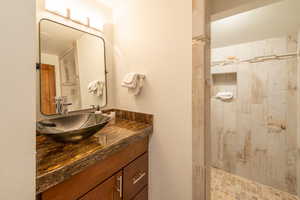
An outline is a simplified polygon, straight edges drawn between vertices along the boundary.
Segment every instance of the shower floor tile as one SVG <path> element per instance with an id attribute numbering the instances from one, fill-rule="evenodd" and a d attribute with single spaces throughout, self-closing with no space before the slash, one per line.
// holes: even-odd
<path id="1" fill-rule="evenodd" d="M 263 185 L 249 180 L 226 172 L 220 169 L 212 168 L 211 171 L 211 200 L 300 200 L 300 198 L 285 192 L 280 191 L 268 186 Z"/>

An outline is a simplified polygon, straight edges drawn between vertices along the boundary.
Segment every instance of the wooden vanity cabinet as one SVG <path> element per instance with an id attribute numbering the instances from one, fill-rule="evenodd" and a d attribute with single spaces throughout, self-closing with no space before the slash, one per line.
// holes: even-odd
<path id="1" fill-rule="evenodd" d="M 144 189 L 137 194 L 132 200 L 148 200 L 148 187 L 144 187 Z"/>
<path id="2" fill-rule="evenodd" d="M 124 200 L 132 200 L 146 185 L 147 187 L 148 179 L 148 155 L 146 152 L 145 154 L 136 159 L 135 161 L 131 163 L 123 169 L 124 181 L 123 183 L 124 187 L 123 186 L 124 192 Z"/>
<path id="3" fill-rule="evenodd" d="M 78 174 L 63 182 L 47 190 L 41 194 L 41 200 L 148 200 L 148 152 L 147 154 L 148 146 L 148 138 L 134 143 L 86 169 Z"/>
<path id="4" fill-rule="evenodd" d="M 147 188 L 148 178 L 148 155 L 149 154 L 145 153 L 127 166 L 123 168 L 123 170 L 118 173 L 107 180 L 88 193 L 83 197 L 79 200 L 148 200 L 148 192 Z"/>
<path id="5" fill-rule="evenodd" d="M 85 195 L 84 197 L 80 198 L 80 200 L 122 200 L 122 171 L 111 177 L 103 183 L 98 186 L 94 189 Z"/>

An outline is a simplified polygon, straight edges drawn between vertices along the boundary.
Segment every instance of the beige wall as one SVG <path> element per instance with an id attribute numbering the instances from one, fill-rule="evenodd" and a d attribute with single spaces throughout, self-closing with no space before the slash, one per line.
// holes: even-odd
<path id="1" fill-rule="evenodd" d="M 35 106 L 35 62 L 34 57 L 35 23 L 35 1 L 31 0 L 27 1 L 10 0 L 1 3 L 0 12 L 0 23 L 1 27 L 0 50 L 1 55 L 0 64 L 1 68 L 0 79 L 0 89 L 2 94 L 0 103 L 1 117 L 1 129 L 0 152 L 1 161 L 0 170 L 0 200 L 33 200 L 35 197 Z"/>
<path id="2" fill-rule="evenodd" d="M 192 114 L 191 110 L 192 96 L 192 47 L 191 43 L 192 29 L 192 1 L 180 0 L 167 1 L 155 0 L 120 0 L 114 8 L 115 39 L 115 67 L 116 85 L 115 89 L 116 97 L 116 106 L 123 109 L 127 109 L 154 114 L 154 133 L 150 141 L 150 193 L 149 195 L 151 200 L 165 200 L 170 199 L 175 200 L 192 199 Z M 135 97 L 128 93 L 127 89 L 120 87 L 121 81 L 127 72 L 138 72 L 146 74 L 146 81 L 145 86 L 140 96 Z"/>

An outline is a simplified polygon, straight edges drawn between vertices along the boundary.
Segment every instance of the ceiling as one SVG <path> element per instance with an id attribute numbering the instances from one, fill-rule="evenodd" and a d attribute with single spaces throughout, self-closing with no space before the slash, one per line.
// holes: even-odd
<path id="1" fill-rule="evenodd" d="M 212 46 L 213 48 L 248 42 L 266 39 L 267 38 L 277 37 L 289 34 L 296 33 L 300 28 L 300 0 L 284 0 L 279 2 L 242 13 L 219 20 L 212 22 L 211 27 Z"/>
<path id="2" fill-rule="evenodd" d="M 41 23 L 41 28 L 40 32 L 41 38 L 41 49 L 42 53 L 50 54 L 59 56 L 60 55 L 64 53 L 73 47 L 75 41 L 79 39 L 79 38 L 86 33 L 61 25 L 50 21 L 44 20 Z"/>
<path id="3" fill-rule="evenodd" d="M 101 4 L 103 4 L 111 8 L 113 7 L 114 3 L 115 0 L 97 0 L 95 1 Z"/>

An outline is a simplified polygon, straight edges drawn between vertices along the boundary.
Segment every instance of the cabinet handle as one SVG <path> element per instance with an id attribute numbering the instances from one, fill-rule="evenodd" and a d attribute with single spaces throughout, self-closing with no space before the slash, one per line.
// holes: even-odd
<path id="1" fill-rule="evenodd" d="M 117 179 L 119 183 L 119 188 L 118 186 L 117 192 L 119 192 L 120 199 L 121 197 L 122 199 L 122 191 L 123 185 L 122 187 L 123 183 L 123 182 L 122 178 L 123 180 L 122 176 L 119 176 Z"/>
<path id="2" fill-rule="evenodd" d="M 137 178 L 135 177 L 131 180 L 133 180 L 133 185 L 134 185 L 139 182 L 142 178 L 146 176 L 146 172 L 142 173 L 139 173 L 138 177 Z"/>

